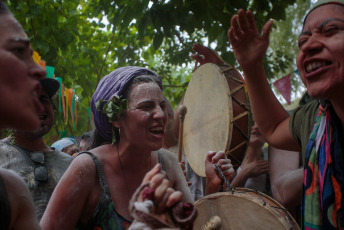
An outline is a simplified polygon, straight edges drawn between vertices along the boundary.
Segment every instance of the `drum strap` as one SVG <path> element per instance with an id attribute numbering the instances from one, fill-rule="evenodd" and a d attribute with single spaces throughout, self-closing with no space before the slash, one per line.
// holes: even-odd
<path id="1" fill-rule="evenodd" d="M 223 186 L 225 182 L 227 186 L 231 191 L 232 188 L 230 184 L 220 169 L 215 163 L 214 165 L 215 167 L 221 177 L 221 182 L 219 192 L 225 191 L 224 190 Z"/>

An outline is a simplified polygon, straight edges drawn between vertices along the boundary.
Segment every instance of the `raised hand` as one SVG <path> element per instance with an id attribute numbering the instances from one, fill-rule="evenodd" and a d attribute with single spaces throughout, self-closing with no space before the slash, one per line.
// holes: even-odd
<path id="1" fill-rule="evenodd" d="M 246 12 L 247 21 L 246 21 L 244 12 L 241 8 L 238 12 L 238 15 L 234 15 L 231 20 L 231 27 L 228 32 L 228 37 L 233 49 L 234 54 L 238 62 L 242 68 L 244 72 L 249 71 L 253 66 L 257 64 L 261 64 L 265 56 L 267 48 L 269 44 L 269 36 L 273 21 L 269 20 L 264 26 L 262 31 L 262 35 L 260 35 L 257 29 L 255 21 L 253 14 L 250 10 Z"/>
<path id="2" fill-rule="evenodd" d="M 195 54 L 191 54 L 191 58 L 195 60 L 201 64 L 199 65 L 202 65 L 208 63 L 212 63 L 218 65 L 222 65 L 225 63 L 219 55 L 213 50 L 202 45 L 198 43 L 197 43 L 193 45 L 193 50 L 197 53 Z"/>

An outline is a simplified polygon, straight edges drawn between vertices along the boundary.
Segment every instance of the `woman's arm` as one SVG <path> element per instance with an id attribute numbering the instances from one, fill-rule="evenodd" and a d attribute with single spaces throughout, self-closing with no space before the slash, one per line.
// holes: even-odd
<path id="1" fill-rule="evenodd" d="M 234 15 L 231 20 L 231 27 L 228 32 L 228 36 L 236 58 L 243 70 L 250 100 L 251 107 L 256 121 L 262 134 L 267 142 L 273 146 L 286 149 L 299 151 L 300 147 L 296 141 L 294 140 L 289 131 L 289 116 L 274 95 L 267 80 L 263 64 L 263 60 L 265 57 L 267 48 L 269 44 L 269 35 L 273 22 L 269 21 L 265 24 L 262 31 L 262 35 L 258 32 L 252 11 L 249 11 L 245 14 L 244 10 L 239 10 L 238 15 Z M 268 118 L 269 122 L 265 122 Z"/>
<path id="2" fill-rule="evenodd" d="M 233 180 L 231 184 L 232 187 L 245 187 L 245 185 L 247 181 L 247 179 L 252 177 L 259 176 L 259 175 L 267 173 L 269 170 L 269 166 L 268 161 L 264 160 L 260 160 L 258 161 L 254 161 L 249 163 L 243 164 L 240 167 L 241 170 L 238 172 L 236 176 Z"/>
<path id="3" fill-rule="evenodd" d="M 284 206 L 291 210 L 301 204 L 302 193 L 303 185 L 303 168 L 300 168 L 299 163 L 299 152 L 295 152 L 277 149 L 269 146 L 269 155 L 270 171 L 271 187 L 272 193 L 274 198 Z"/>
<path id="4" fill-rule="evenodd" d="M 52 230 L 56 229 L 57 230 L 63 229 L 65 230 L 74 229 L 81 217 L 87 203 L 90 192 L 95 185 L 96 176 L 97 176 L 94 164 L 91 158 L 85 154 L 74 159 L 56 187 L 45 211 L 40 223 L 42 229 Z"/>

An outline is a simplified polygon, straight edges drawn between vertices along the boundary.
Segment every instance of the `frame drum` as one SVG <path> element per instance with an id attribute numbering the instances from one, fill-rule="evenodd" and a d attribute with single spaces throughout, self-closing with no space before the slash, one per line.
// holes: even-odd
<path id="1" fill-rule="evenodd" d="M 189 83 L 184 99 L 184 104 L 187 108 L 188 112 L 185 116 L 183 135 L 183 147 L 188 161 L 193 170 L 200 176 L 205 177 L 205 161 L 208 151 L 225 151 L 235 170 L 240 166 L 245 154 L 248 142 L 251 125 L 249 125 L 250 121 L 250 112 L 247 95 L 243 80 L 241 76 L 234 67 L 228 65 L 221 67 L 209 63 L 201 66 L 195 71 Z"/>
<path id="2" fill-rule="evenodd" d="M 272 230 L 281 229 L 288 230 L 293 229 L 298 230 L 300 229 L 296 222 L 287 210 L 280 204 L 277 201 L 263 193 L 251 189 L 243 188 L 234 188 L 230 191 L 211 194 L 202 198 L 195 203 L 198 215 L 194 223 L 194 229 L 207 230 L 242 230 L 259 230 L 263 229 L 266 230 L 270 229 Z M 215 228 L 210 228 L 209 220 L 216 216 L 220 218 L 220 224 Z"/>

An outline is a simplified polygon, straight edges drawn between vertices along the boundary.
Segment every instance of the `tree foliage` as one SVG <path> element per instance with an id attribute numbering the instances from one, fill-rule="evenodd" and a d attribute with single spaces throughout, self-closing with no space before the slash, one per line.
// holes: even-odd
<path id="1" fill-rule="evenodd" d="M 230 27 L 230 19 L 240 8 L 247 9 L 252 9 L 257 21 L 257 25 L 261 28 L 268 19 L 282 20 L 286 18 L 286 8 L 297 0 L 242 0 L 238 1 L 226 0 L 70 0 L 12 0 L 7 2 L 11 10 L 23 27 L 32 42 L 32 46 L 50 66 L 54 66 L 56 76 L 62 77 L 64 83 L 67 87 L 75 89 L 78 96 L 78 129 L 73 133 L 76 137 L 90 128 L 87 111 L 93 93 L 100 79 L 114 69 L 122 66 L 133 65 L 145 66 L 159 73 L 163 78 L 165 93 L 174 106 L 178 103 L 185 91 L 192 72 L 192 61 L 189 57 L 195 42 L 210 44 L 229 64 L 236 65 L 233 53 L 231 51 L 227 36 L 227 31 Z M 285 59 L 289 61 L 290 53 L 284 57 L 278 53 L 271 55 L 270 60 L 279 60 L 281 65 Z M 279 70 L 272 68 L 267 60 L 269 78 Z M 64 124 L 60 124 L 59 129 L 67 130 Z M 282 65 L 281 70 L 287 71 Z"/>

